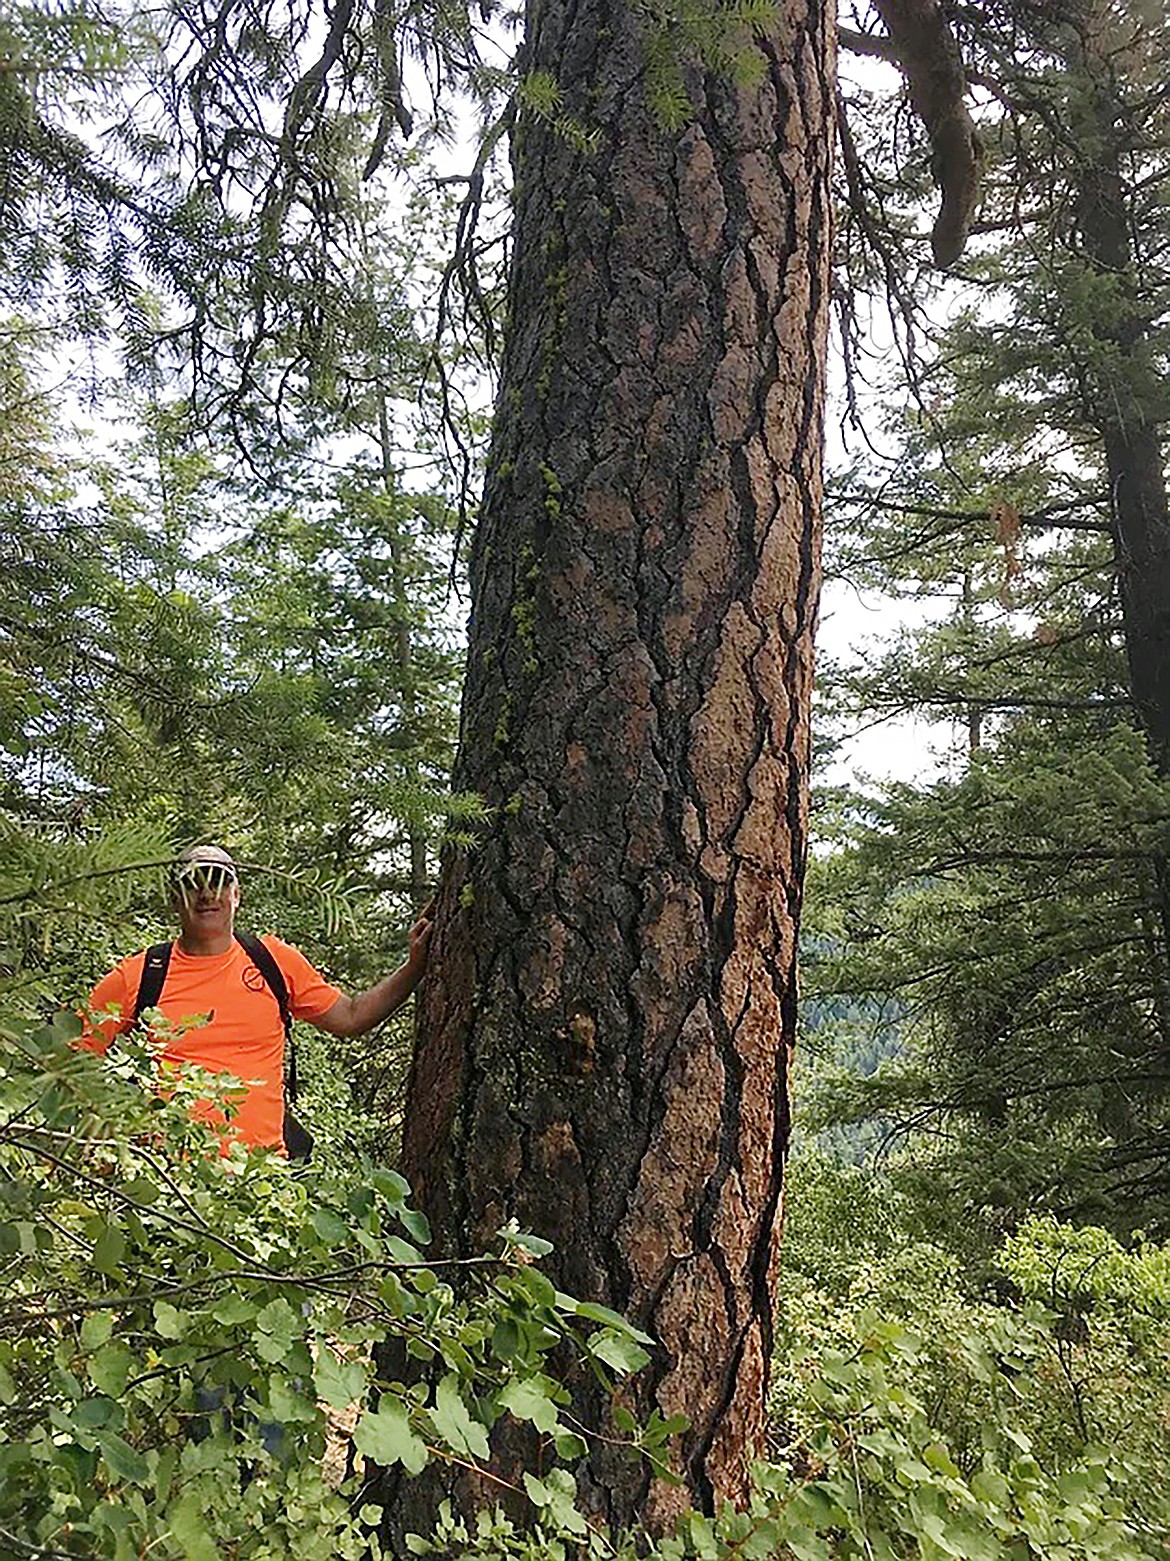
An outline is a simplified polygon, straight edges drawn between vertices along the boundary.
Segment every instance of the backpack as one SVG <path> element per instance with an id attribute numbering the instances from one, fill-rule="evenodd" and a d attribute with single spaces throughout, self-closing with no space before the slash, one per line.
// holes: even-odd
<path id="1" fill-rule="evenodd" d="M 295 1105 L 298 1093 L 296 1055 L 287 985 L 278 963 L 266 945 L 253 934 L 236 931 L 234 937 L 252 961 L 278 1005 L 284 1030 L 287 1054 L 289 1059 L 285 1083 L 283 1137 L 289 1159 L 306 1163 L 311 1157 L 314 1143 L 313 1134 L 294 1116 L 291 1106 Z M 174 944 L 167 942 L 151 946 L 146 952 L 142 974 L 136 998 L 131 1030 L 137 1027 L 144 1011 L 157 1005 L 162 993 Z"/>

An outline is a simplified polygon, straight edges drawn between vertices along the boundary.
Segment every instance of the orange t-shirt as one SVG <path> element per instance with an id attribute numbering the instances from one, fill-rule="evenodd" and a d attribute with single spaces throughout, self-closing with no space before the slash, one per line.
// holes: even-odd
<path id="1" fill-rule="evenodd" d="M 197 956 L 186 953 L 175 941 L 158 1007 L 173 1023 L 208 1014 L 207 1022 L 166 1045 L 161 1055 L 165 1061 L 193 1063 L 213 1073 L 229 1073 L 247 1086 L 232 1123 L 232 1134 L 250 1145 L 283 1146 L 284 1073 L 284 1031 L 278 1002 L 244 948 L 236 941 L 224 954 Z M 130 1030 L 145 960 L 145 949 L 120 962 L 93 990 L 88 1007 L 99 1015 L 116 1006 L 119 1015 L 100 1023 L 82 1044 L 103 1054 L 118 1035 Z M 284 975 L 293 1018 L 315 1020 L 328 1011 L 342 994 L 325 980 L 297 949 L 270 935 L 262 939 Z"/>

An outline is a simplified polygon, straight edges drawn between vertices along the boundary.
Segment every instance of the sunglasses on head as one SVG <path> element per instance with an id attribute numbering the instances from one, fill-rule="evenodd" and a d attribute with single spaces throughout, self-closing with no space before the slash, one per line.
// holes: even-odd
<path id="1" fill-rule="evenodd" d="M 173 870 L 171 874 L 172 889 L 183 898 L 198 894 L 204 894 L 218 899 L 229 886 L 238 882 L 236 871 L 226 864 L 195 862 L 185 864 Z"/>

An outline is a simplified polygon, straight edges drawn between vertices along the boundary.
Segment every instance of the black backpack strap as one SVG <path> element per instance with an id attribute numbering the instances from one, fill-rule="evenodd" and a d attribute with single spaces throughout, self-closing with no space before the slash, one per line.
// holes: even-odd
<path id="1" fill-rule="evenodd" d="M 296 1103 L 297 1093 L 296 1059 L 289 994 L 285 978 L 275 957 L 262 940 L 251 933 L 236 931 L 235 938 L 248 955 L 278 1003 L 289 1054 L 289 1066 L 287 1086 L 287 1096 L 292 1103 Z"/>
<path id="2" fill-rule="evenodd" d="M 155 944 L 146 950 L 143 968 L 136 997 L 132 1021 L 129 1028 L 131 1032 L 138 1027 L 143 1012 L 157 1006 L 164 987 L 172 952 L 172 942 Z"/>

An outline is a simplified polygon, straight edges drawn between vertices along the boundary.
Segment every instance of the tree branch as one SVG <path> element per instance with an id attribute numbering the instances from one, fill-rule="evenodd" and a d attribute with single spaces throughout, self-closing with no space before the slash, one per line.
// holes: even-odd
<path id="1" fill-rule="evenodd" d="M 874 7 L 888 30 L 892 53 L 909 86 L 912 105 L 925 126 L 933 152 L 931 173 L 942 192 L 942 204 L 932 232 L 932 251 L 936 265 L 945 269 L 961 256 L 978 201 L 983 159 L 981 142 L 965 102 L 968 81 L 956 39 L 936 0 L 874 0 Z"/>

